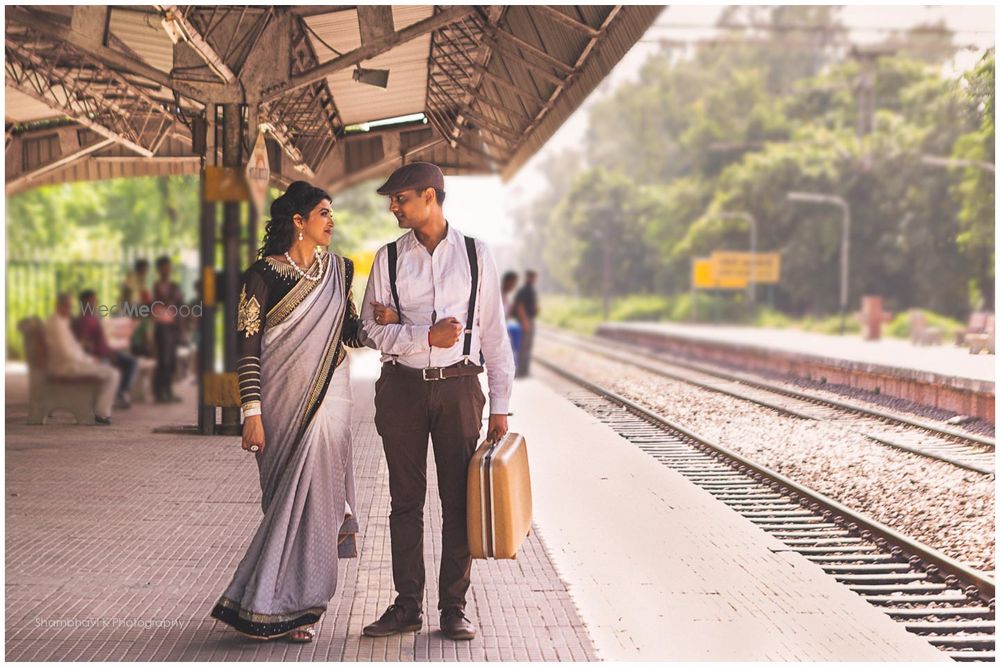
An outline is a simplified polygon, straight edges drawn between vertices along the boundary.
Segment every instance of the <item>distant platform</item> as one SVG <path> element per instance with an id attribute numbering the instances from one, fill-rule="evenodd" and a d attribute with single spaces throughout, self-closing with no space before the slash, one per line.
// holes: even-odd
<path id="1" fill-rule="evenodd" d="M 613 323 L 600 326 L 596 334 L 624 342 L 631 342 L 711 362 L 729 363 L 750 370 L 766 370 L 863 389 L 994 422 L 995 396 L 995 355 L 970 355 L 967 349 L 949 345 L 916 347 L 907 341 L 892 339 L 865 341 L 858 336 L 836 336 L 785 329 L 664 323 Z"/>

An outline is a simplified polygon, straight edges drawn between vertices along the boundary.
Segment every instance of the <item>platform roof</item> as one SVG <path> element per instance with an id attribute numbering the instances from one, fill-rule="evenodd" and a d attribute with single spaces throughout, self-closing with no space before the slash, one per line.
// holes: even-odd
<path id="1" fill-rule="evenodd" d="M 662 6 L 435 6 L 431 5 L 254 7 L 190 6 L 28 6 L 7 8 L 5 34 L 7 193 L 47 183 L 138 175 L 199 172 L 201 162 L 193 129 L 217 104 L 246 103 L 248 128 L 261 123 L 267 128 L 273 179 L 279 184 L 303 176 L 334 190 L 387 173 L 404 161 L 432 160 L 452 174 L 498 173 L 508 179 L 547 141 L 653 22 Z M 354 80 L 358 67 L 389 70 L 388 86 L 384 89 Z"/>

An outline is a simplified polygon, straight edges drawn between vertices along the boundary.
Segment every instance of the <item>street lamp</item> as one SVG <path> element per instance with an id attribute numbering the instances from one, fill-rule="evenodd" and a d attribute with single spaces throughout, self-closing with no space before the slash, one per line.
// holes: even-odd
<path id="1" fill-rule="evenodd" d="M 755 278 L 757 235 L 757 224 L 755 219 L 750 213 L 739 211 L 725 211 L 711 216 L 720 219 L 737 219 L 747 222 L 750 232 L 750 252 L 751 256 L 750 269 L 748 280 L 748 299 L 751 304 L 755 302 L 756 283 Z"/>
<path id="2" fill-rule="evenodd" d="M 845 321 L 848 293 L 849 261 L 850 211 L 848 201 L 838 196 L 819 193 L 801 192 L 790 192 L 786 195 L 788 200 L 793 202 L 816 203 L 838 206 L 842 212 L 842 235 L 840 255 L 841 272 L 840 279 L 840 309 L 841 319 L 840 332 L 842 336 L 845 331 Z"/>

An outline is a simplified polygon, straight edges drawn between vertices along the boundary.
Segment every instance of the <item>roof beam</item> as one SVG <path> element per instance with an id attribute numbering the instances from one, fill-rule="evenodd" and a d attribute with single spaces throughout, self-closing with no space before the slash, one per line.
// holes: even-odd
<path id="1" fill-rule="evenodd" d="M 236 80 L 236 76 L 217 52 L 183 14 L 179 6 L 153 5 L 159 9 L 163 16 L 163 27 L 172 42 L 176 43 L 180 41 L 187 43 L 204 62 L 208 65 L 209 69 L 225 83 L 231 83 Z"/>
<path id="2" fill-rule="evenodd" d="M 430 17 L 405 28 L 362 46 L 346 54 L 342 55 L 300 74 L 291 77 L 287 83 L 277 85 L 266 91 L 262 97 L 262 102 L 268 102 L 289 92 L 309 85 L 322 80 L 334 73 L 354 66 L 392 49 L 397 46 L 415 39 L 456 21 L 474 12 L 474 8 L 470 6 L 452 6 Z"/>
<path id="3" fill-rule="evenodd" d="M 592 39 L 599 37 L 601 33 L 600 31 L 567 15 L 553 7 L 545 5 L 529 5 L 529 9 L 541 10 L 545 15 L 558 22 L 572 29 L 582 33 Z"/>
<path id="4" fill-rule="evenodd" d="M 483 44 L 504 55 L 504 59 L 509 59 L 514 62 L 530 71 L 554 86 L 560 86 L 564 83 L 563 79 L 553 74 L 549 71 L 527 60 L 512 47 L 488 36 L 484 35 L 482 39 Z"/>
<path id="5" fill-rule="evenodd" d="M 362 45 L 373 44 L 395 32 L 391 5 L 358 5 L 357 10 L 358 25 Z"/>
<path id="6" fill-rule="evenodd" d="M 498 27 L 494 27 L 490 28 L 484 27 L 484 32 L 494 37 L 508 42 L 535 56 L 563 74 L 568 75 L 573 73 L 573 67 L 550 55 L 543 50 L 533 45 L 511 33 Z"/>

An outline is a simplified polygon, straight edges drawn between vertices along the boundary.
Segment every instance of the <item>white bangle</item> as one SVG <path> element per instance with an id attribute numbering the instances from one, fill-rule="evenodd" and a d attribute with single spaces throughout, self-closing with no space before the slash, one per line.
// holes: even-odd
<path id="1" fill-rule="evenodd" d="M 261 414 L 261 407 L 259 401 L 254 401 L 248 403 L 242 407 L 242 413 L 244 417 L 247 417 Z"/>

